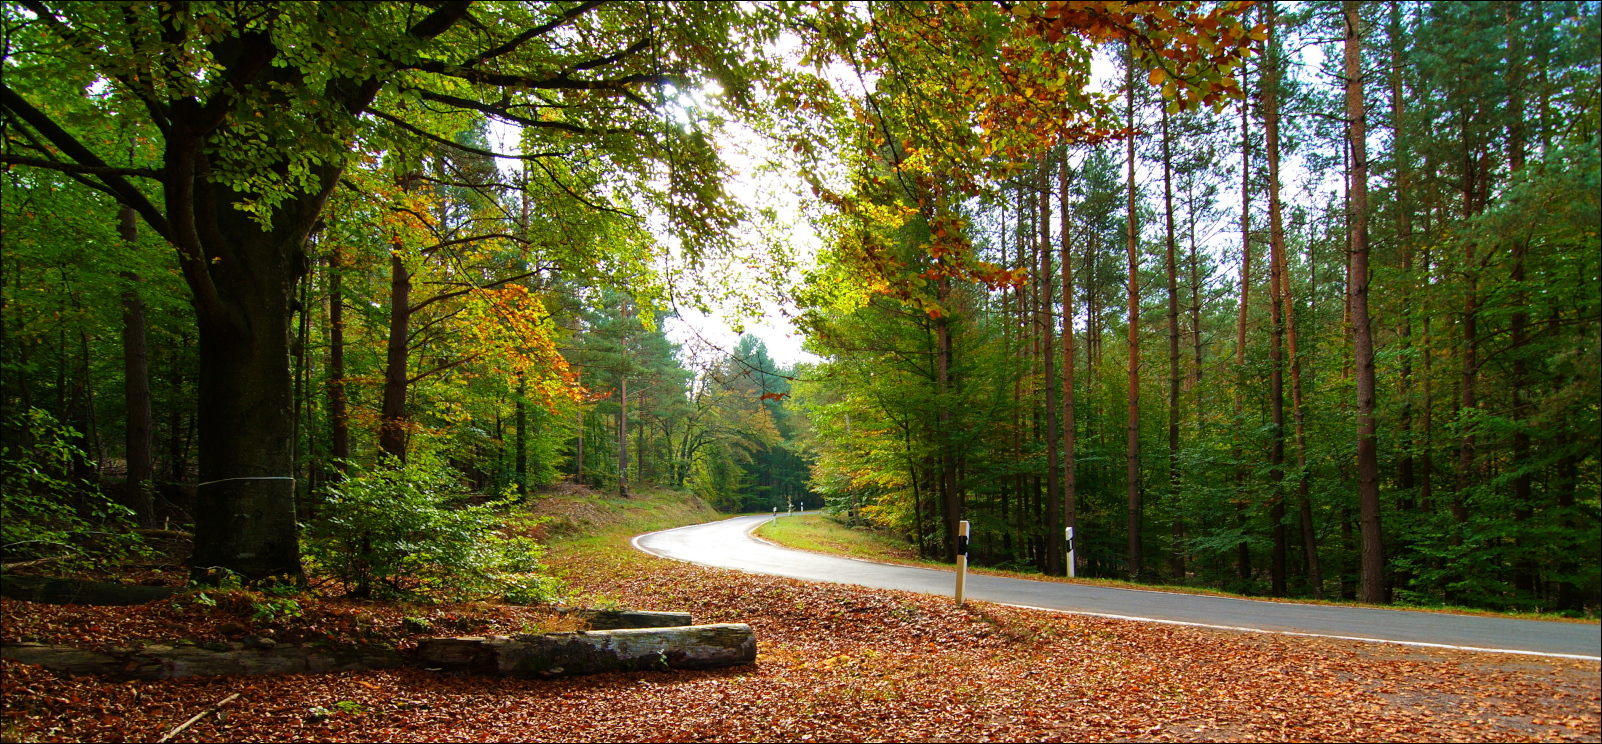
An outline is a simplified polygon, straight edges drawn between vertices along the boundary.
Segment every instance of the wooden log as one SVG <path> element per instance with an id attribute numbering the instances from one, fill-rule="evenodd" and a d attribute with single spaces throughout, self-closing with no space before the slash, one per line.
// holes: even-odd
<path id="1" fill-rule="evenodd" d="M 608 630 L 673 627 L 686 627 L 692 625 L 692 614 L 684 612 L 667 612 L 620 610 L 606 610 L 587 608 L 557 607 L 557 613 L 587 622 L 590 630 Z"/>
<path id="2" fill-rule="evenodd" d="M 14 599 L 53 604 L 69 604 L 111 606 L 135 605 L 168 598 L 182 590 L 174 587 L 158 587 L 33 576 L 20 576 L 0 575 L 0 595 Z"/>
<path id="3" fill-rule="evenodd" d="M 170 730 L 157 740 L 157 744 L 165 744 L 210 713 L 216 712 L 224 705 L 240 697 L 240 693 L 234 693 L 217 702 Z"/>
<path id="4" fill-rule="evenodd" d="M 127 679 L 161 679 L 200 676 L 231 675 L 267 675 L 355 671 L 400 667 L 403 662 L 400 653 L 391 649 L 365 648 L 322 649 L 304 645 L 282 645 L 269 648 L 249 647 L 242 643 L 217 644 L 210 648 L 181 645 L 149 645 L 136 648 L 118 648 L 103 652 L 34 643 L 8 643 L 0 645 L 0 656 L 68 675 L 96 675 Z"/>
<path id="5" fill-rule="evenodd" d="M 178 540 L 193 540 L 193 534 L 187 531 L 153 528 L 136 528 L 131 530 L 132 533 L 148 538 Z"/>
<path id="6" fill-rule="evenodd" d="M 757 658 L 754 631 L 746 624 L 716 624 L 681 627 L 554 633 L 538 635 L 439 638 L 420 641 L 417 654 L 424 667 L 482 675 L 523 678 L 540 678 L 626 671 L 717 668 L 752 663 Z"/>

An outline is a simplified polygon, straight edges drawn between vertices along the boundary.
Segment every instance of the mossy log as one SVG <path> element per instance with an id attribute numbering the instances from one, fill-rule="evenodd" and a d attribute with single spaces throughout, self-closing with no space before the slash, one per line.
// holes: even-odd
<path id="1" fill-rule="evenodd" d="M 667 612 L 620 610 L 607 610 L 584 608 L 558 607 L 557 611 L 561 614 L 586 622 L 591 630 L 607 630 L 674 627 L 684 627 L 692 625 L 692 614 L 685 612 Z"/>
<path id="2" fill-rule="evenodd" d="M 754 631 L 746 624 L 713 624 L 696 626 L 557 633 L 537 635 L 442 638 L 428 639 L 418 644 L 418 659 L 425 667 L 490 676 L 537 678 L 629 671 L 718 668 L 751 663 L 757 658 Z"/>
<path id="3" fill-rule="evenodd" d="M 328 650 L 305 645 L 281 645 L 268 648 L 252 647 L 236 642 L 205 647 L 180 645 L 148 645 L 135 648 L 114 648 L 103 652 L 34 643 L 7 643 L 0 647 L 0 656 L 68 675 L 93 675 L 119 678 L 152 679 L 224 675 L 270 675 L 368 670 L 400 667 L 403 662 L 400 653 L 394 650 L 353 648 Z"/>
<path id="4" fill-rule="evenodd" d="M 33 576 L 0 575 L 0 595 L 13 599 L 52 604 L 69 604 L 107 606 L 117 606 L 141 604 L 170 597 L 181 590 L 173 587 L 147 586 Z"/>

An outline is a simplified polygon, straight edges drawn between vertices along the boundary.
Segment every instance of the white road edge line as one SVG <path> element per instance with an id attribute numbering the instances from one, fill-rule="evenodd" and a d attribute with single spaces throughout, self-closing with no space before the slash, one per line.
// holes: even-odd
<path id="1" fill-rule="evenodd" d="M 1362 637 L 1336 635 L 1213 624 L 1073 610 L 1068 610 L 999 602 L 991 602 L 998 605 L 1070 615 L 1083 615 L 1113 619 L 1267 634 L 1323 638 L 1435 648 L 1490 653 L 1528 655 L 1602 662 L 1602 657 L 1508 649 L 1501 649 Z"/>
<path id="2" fill-rule="evenodd" d="M 1602 657 L 1508 649 L 1500 649 L 1361 637 L 1333 635 L 1237 626 L 1232 626 L 1073 610 L 1067 610 L 1001 602 L 989 602 L 997 605 L 1069 615 L 1082 615 L 1112 619 L 1277 635 L 1324 638 L 1399 645 L 1414 647 L 1435 648 L 1487 653 L 1523 655 L 1602 662 Z M 635 549 L 656 557 L 699 565 L 695 562 L 660 554 L 643 547 L 637 542 L 643 537 L 709 524 L 703 523 L 637 535 L 629 541 Z M 751 534 L 762 522 L 758 522 L 745 532 L 748 536 L 779 549 L 789 549 Z M 881 565 L 915 568 L 921 567 L 895 564 L 845 557 L 846 559 Z M 774 575 L 760 572 L 741 570 L 745 572 L 763 575 Z M 737 516 L 723 521 L 742 518 Z M 1173 592 L 1150 592 L 1168 594 Z M 1126 590 L 1131 591 L 1151 591 L 1147 590 Z M 904 589 L 913 593 L 923 593 Z"/>

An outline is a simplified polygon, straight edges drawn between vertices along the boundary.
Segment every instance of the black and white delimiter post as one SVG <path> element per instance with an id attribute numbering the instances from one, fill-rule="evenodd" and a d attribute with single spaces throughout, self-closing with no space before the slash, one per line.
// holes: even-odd
<path id="1" fill-rule="evenodd" d="M 955 597 L 957 607 L 963 606 L 970 528 L 968 521 L 960 521 L 956 543 L 956 559 L 957 563 Z"/>

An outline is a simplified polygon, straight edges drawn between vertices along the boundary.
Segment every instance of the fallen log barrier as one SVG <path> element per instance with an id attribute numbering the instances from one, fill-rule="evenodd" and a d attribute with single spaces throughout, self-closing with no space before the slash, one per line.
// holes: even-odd
<path id="1" fill-rule="evenodd" d="M 136 605 L 170 597 L 183 589 L 172 587 L 147 586 L 44 577 L 0 575 L 0 595 L 13 599 L 50 604 L 69 604 L 107 606 Z"/>
<path id="2" fill-rule="evenodd" d="M 668 612 L 594 609 L 588 608 L 556 607 L 556 611 L 560 614 L 586 622 L 591 630 L 608 630 L 675 627 L 692 626 L 692 614 L 685 612 Z"/>
<path id="3" fill-rule="evenodd" d="M 715 624 L 694 626 L 553 633 L 538 635 L 436 638 L 419 642 L 418 659 L 423 667 L 481 675 L 523 678 L 570 676 L 620 671 L 717 668 L 752 663 L 757 658 L 754 631 L 746 624 Z"/>
<path id="4" fill-rule="evenodd" d="M 35 643 L 6 643 L 0 646 L 0 656 L 68 675 L 94 675 L 129 679 L 156 679 L 224 675 L 271 675 L 333 672 L 393 668 L 404 665 L 401 652 L 379 648 L 355 648 L 325 649 L 303 644 L 268 645 L 268 641 L 250 645 L 241 642 L 211 644 L 207 647 L 189 645 L 147 645 L 135 648 L 113 648 L 104 652 Z"/>

